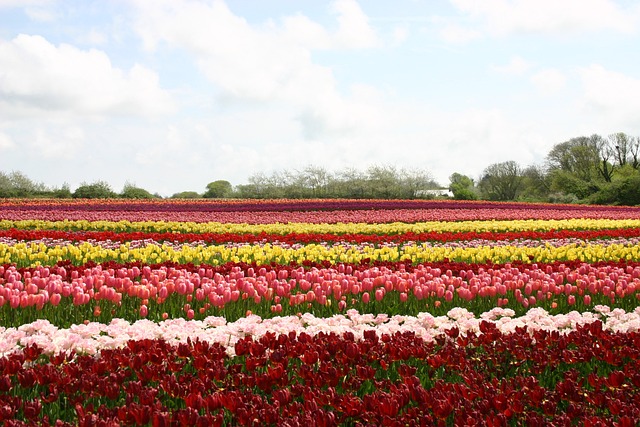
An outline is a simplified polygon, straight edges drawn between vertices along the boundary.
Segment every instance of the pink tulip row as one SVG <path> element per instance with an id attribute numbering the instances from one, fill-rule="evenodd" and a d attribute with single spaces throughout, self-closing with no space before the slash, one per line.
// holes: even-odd
<path id="1" fill-rule="evenodd" d="M 352 266 L 339 265 L 334 268 L 313 269 L 279 267 L 279 269 L 233 267 L 224 275 L 209 268 L 189 269 L 168 267 L 152 268 L 148 266 L 115 269 L 98 266 L 69 272 L 63 267 L 39 267 L 21 273 L 14 267 L 0 267 L 0 307 L 6 304 L 13 308 L 34 306 L 41 308 L 46 304 L 58 305 L 62 298 L 71 298 L 76 306 L 106 300 L 119 305 L 125 297 L 142 300 L 141 315 L 145 316 L 145 301 L 153 300 L 161 304 L 173 295 L 185 296 L 189 301 L 193 298 L 209 307 L 221 308 L 240 299 L 253 301 L 257 304 L 266 301 L 273 302 L 276 311 L 281 311 L 284 299 L 292 306 L 313 303 L 326 305 L 330 299 L 338 301 L 342 310 L 355 298 L 367 303 L 374 299 L 380 302 L 388 293 L 399 293 L 400 301 L 405 302 L 411 297 L 419 301 L 430 298 L 451 302 L 456 297 L 467 302 L 479 298 L 497 298 L 498 305 L 506 304 L 510 295 L 525 307 L 534 306 L 537 302 L 565 297 L 571 306 L 579 298 L 588 306 L 594 296 L 604 296 L 613 301 L 630 296 L 640 299 L 640 266 L 619 267 L 584 264 L 575 269 L 549 266 L 542 270 L 535 265 L 515 267 L 507 264 L 496 269 L 462 270 L 456 274 L 449 270 L 420 265 L 408 271 L 401 266 L 397 271 L 383 266 L 356 271 Z"/>
<path id="2" fill-rule="evenodd" d="M 362 340 L 368 331 L 373 331 L 379 336 L 410 332 L 430 343 L 455 328 L 462 335 L 481 333 L 480 323 L 486 321 L 494 323 L 500 332 L 506 334 L 512 333 L 518 328 L 526 327 L 530 333 L 540 330 L 565 334 L 575 330 L 579 326 L 586 325 L 598 320 L 602 322 L 602 329 L 617 332 L 634 332 L 640 330 L 640 307 L 631 313 L 620 309 L 611 310 L 608 306 L 595 306 L 591 312 L 579 313 L 575 311 L 565 314 L 552 315 L 540 308 L 530 309 L 525 315 L 517 317 L 512 309 L 496 308 L 477 316 L 463 308 L 452 309 L 444 316 L 434 316 L 428 313 L 422 313 L 417 316 L 397 316 L 361 314 L 354 310 L 347 310 L 346 315 L 338 314 L 327 318 L 317 317 L 309 313 L 297 316 L 266 318 L 250 315 L 233 322 L 227 322 L 224 318 L 210 316 L 201 321 L 191 321 L 181 318 L 165 320 L 157 323 L 142 319 L 131 323 L 121 319 L 114 319 L 108 324 L 93 322 L 73 326 L 69 328 L 58 328 L 47 320 L 43 319 L 15 328 L 0 328 L 0 357 L 17 352 L 30 345 L 38 345 L 47 355 L 68 352 L 94 354 L 106 349 L 123 348 L 129 340 L 162 339 L 173 345 L 195 340 L 223 345 L 230 356 L 235 356 L 234 345 L 248 335 L 257 340 L 267 334 L 305 333 L 312 336 L 320 333 L 342 335 L 349 332 L 358 340 Z"/>
<path id="3" fill-rule="evenodd" d="M 66 220 L 111 221 L 120 221 L 124 220 L 133 222 L 154 221 L 242 223 L 254 224 L 287 223 L 383 223 L 404 222 L 409 223 L 433 221 L 492 220 L 525 220 L 529 219 L 552 220 L 579 218 L 604 219 L 640 219 L 640 210 L 586 210 L 554 209 L 536 210 L 500 208 L 450 208 L 446 209 L 345 210 L 335 211 L 287 211 L 265 212 L 212 212 L 190 211 L 181 212 L 171 211 L 164 212 L 112 211 L 101 212 L 80 210 L 48 210 L 30 211 L 15 209 L 1 209 L 0 218 L 8 220 L 37 220 L 60 221 Z"/>

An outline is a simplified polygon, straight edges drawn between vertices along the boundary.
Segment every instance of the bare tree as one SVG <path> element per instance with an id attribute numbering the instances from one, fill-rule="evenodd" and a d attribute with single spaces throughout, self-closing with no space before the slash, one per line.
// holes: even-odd
<path id="1" fill-rule="evenodd" d="M 607 182 L 611 182 L 616 166 L 614 162 L 617 153 L 614 147 L 610 143 L 610 141 L 597 134 L 593 134 L 589 139 L 599 154 L 599 160 L 596 166 L 599 175 Z"/>

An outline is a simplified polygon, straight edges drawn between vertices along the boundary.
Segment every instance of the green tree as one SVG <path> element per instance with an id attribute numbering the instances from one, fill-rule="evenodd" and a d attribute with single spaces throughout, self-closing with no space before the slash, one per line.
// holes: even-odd
<path id="1" fill-rule="evenodd" d="M 478 196 L 474 186 L 474 182 L 473 179 L 465 175 L 456 172 L 452 174 L 449 178 L 450 182 L 449 189 L 454 195 L 454 199 L 459 200 L 476 200 Z"/>
<path id="2" fill-rule="evenodd" d="M 530 201 L 543 201 L 547 200 L 550 193 L 550 183 L 548 177 L 548 175 L 542 166 L 538 165 L 531 165 L 523 170 L 522 175 L 523 179 L 522 188 L 520 194 L 520 199 Z"/>
<path id="3" fill-rule="evenodd" d="M 367 178 L 363 173 L 363 172 L 354 168 L 346 168 L 335 175 L 330 181 L 328 185 L 330 193 L 332 197 L 341 198 L 346 198 L 361 199 L 367 197 Z"/>
<path id="4" fill-rule="evenodd" d="M 602 174 L 613 176 L 609 168 L 607 159 L 609 155 L 604 149 L 601 139 L 595 136 L 589 137 L 577 137 L 554 146 L 547 156 L 547 168 L 549 176 L 551 191 L 574 195 L 582 200 L 600 189 L 600 183 L 607 181 Z M 602 170 L 601 154 L 604 154 L 604 162 L 606 171 Z"/>
<path id="5" fill-rule="evenodd" d="M 0 197 L 4 198 L 15 197 L 15 194 L 13 184 L 10 178 L 9 174 L 8 174 L 0 170 Z"/>
<path id="6" fill-rule="evenodd" d="M 218 180 L 207 184 L 205 193 L 203 195 L 204 198 L 227 198 L 231 196 L 233 189 L 231 183 L 225 180 Z"/>
<path id="7" fill-rule="evenodd" d="M 18 197 L 29 197 L 33 196 L 38 193 L 46 191 L 46 187 L 42 184 L 37 184 L 35 183 L 23 173 L 18 171 L 12 171 L 9 176 L 14 193 Z"/>
<path id="8" fill-rule="evenodd" d="M 310 196 L 316 198 L 321 198 L 326 196 L 327 192 L 327 188 L 331 179 L 331 176 L 325 168 L 308 165 L 302 172 L 303 182 L 305 187 L 310 190 Z"/>
<path id="9" fill-rule="evenodd" d="M 507 161 L 505 162 L 492 164 L 485 169 L 478 186 L 484 198 L 491 200 L 502 201 L 515 200 L 519 194 L 523 183 L 522 170 L 518 164 L 514 161 Z"/>
<path id="10" fill-rule="evenodd" d="M 549 170 L 560 170 L 568 172 L 580 179 L 587 182 L 594 180 L 598 174 L 597 169 L 600 159 L 599 148 L 594 138 L 584 137 L 577 137 L 555 145 L 547 155 L 547 162 Z"/>
<path id="11" fill-rule="evenodd" d="M 375 165 L 369 167 L 366 172 L 366 180 L 369 197 L 383 199 L 397 198 L 399 191 L 398 173 L 395 167 L 391 166 L 379 166 Z"/>

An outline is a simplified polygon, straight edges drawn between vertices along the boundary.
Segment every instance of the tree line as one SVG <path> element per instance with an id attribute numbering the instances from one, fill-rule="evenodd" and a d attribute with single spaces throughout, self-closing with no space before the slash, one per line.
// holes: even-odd
<path id="1" fill-rule="evenodd" d="M 187 191 L 174 194 L 170 198 L 347 198 L 402 199 L 444 197 L 481 200 L 640 205 L 640 139 L 620 132 L 605 137 L 598 135 L 576 137 L 554 145 L 542 163 L 524 167 L 512 160 L 488 165 L 479 177 L 473 178 L 458 172 L 452 174 L 445 192 L 428 171 L 375 165 L 363 170 L 352 168 L 332 172 L 322 167 L 310 165 L 300 170 L 274 172 L 270 174 L 259 172 L 249 177 L 247 183 L 234 186 L 224 179 L 208 183 L 203 192 Z M 162 197 L 128 182 L 118 194 L 104 181 L 82 183 L 73 193 L 66 184 L 59 188 L 51 188 L 42 183 L 35 183 L 18 170 L 7 173 L 0 171 L 0 197 L 105 198 L 149 199 Z"/>
<path id="2" fill-rule="evenodd" d="M 544 163 L 523 167 L 514 161 L 495 163 L 486 167 L 477 182 L 466 176 L 455 172 L 450 178 L 450 189 L 457 199 L 480 199 L 502 201 L 512 200 L 575 203 L 635 205 L 640 205 L 640 137 L 635 137 L 622 133 L 616 133 L 605 137 L 595 134 L 588 137 L 576 137 L 555 145 L 547 155 Z"/>

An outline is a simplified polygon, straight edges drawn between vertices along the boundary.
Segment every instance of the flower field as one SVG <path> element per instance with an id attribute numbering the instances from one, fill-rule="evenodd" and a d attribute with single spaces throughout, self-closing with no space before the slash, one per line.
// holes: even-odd
<path id="1" fill-rule="evenodd" d="M 228 201 L 0 200 L 0 420 L 4 425 L 109 426 L 121 425 L 186 426 L 194 425 L 355 426 L 525 425 L 636 426 L 640 418 L 640 208 L 449 201 L 307 200 Z"/>

